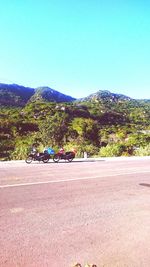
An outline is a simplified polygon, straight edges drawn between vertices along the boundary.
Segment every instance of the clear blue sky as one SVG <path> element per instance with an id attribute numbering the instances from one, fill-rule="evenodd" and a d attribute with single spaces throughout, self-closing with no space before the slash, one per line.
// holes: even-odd
<path id="1" fill-rule="evenodd" d="M 9 83 L 15 83 L 30 87 L 48 86 L 63 93 L 76 97 L 83 97 L 100 90 L 108 90 L 115 93 L 121 93 L 134 98 L 150 98 L 150 0 L 59 0 L 0 0 L 0 33 L 1 37 L 0 44 L 0 82 Z"/>

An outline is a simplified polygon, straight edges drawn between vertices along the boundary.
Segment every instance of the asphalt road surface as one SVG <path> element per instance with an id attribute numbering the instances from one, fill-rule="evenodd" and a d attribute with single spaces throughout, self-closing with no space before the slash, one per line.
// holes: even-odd
<path id="1" fill-rule="evenodd" d="M 27 164 L 21 161 L 15 162 L 0 162 L 0 267 L 19 267 L 71 267 L 75 262 L 79 262 L 84 265 L 86 262 L 94 263 L 99 267 L 103 266 L 120 267 L 124 266 L 135 267 L 150 267 L 150 158 L 118 159 L 108 159 L 80 161 L 53 163 L 35 163 Z"/>

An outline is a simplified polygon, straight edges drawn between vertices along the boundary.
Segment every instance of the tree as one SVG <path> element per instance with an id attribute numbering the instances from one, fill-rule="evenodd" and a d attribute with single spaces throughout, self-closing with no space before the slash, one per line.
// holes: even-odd
<path id="1" fill-rule="evenodd" d="M 99 128 L 96 122 L 97 121 L 95 121 L 91 119 L 79 118 L 74 118 L 71 124 L 71 130 L 76 132 L 77 136 L 78 139 L 80 143 L 89 142 L 95 145 L 99 145 L 99 135 L 98 137 Z"/>
<path id="2" fill-rule="evenodd" d="M 65 141 L 65 136 L 67 132 L 67 123 L 68 125 L 67 119 L 67 115 L 64 113 L 62 113 L 56 112 L 54 116 L 46 118 L 45 120 L 40 123 L 39 128 L 40 135 L 41 141 L 46 147 L 47 145 L 56 146 L 56 145 L 61 146 Z"/>

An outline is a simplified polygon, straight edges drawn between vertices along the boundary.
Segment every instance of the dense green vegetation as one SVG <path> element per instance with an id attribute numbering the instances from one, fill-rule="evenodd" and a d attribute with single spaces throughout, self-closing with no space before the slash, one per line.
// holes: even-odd
<path id="1" fill-rule="evenodd" d="M 46 146 L 51 146 L 56 150 L 63 145 L 65 149 L 76 148 L 78 152 L 78 156 L 82 156 L 85 150 L 89 156 L 118 156 L 141 155 L 150 155 L 150 101 L 134 100 L 116 95 L 107 94 L 107 98 L 104 93 L 104 97 L 92 97 L 73 102 L 67 103 L 46 102 L 42 99 L 34 99 L 28 102 L 22 107 L 7 106 L 1 105 L 0 112 L 0 159 L 24 159 L 29 151 L 29 149 L 33 143 L 36 143 L 40 151 Z"/>

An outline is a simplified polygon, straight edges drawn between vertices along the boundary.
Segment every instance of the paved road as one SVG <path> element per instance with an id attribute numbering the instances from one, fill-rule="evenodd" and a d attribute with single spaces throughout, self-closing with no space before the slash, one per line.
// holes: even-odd
<path id="1" fill-rule="evenodd" d="M 77 261 L 83 264 L 87 262 L 95 263 L 99 267 L 103 266 L 116 267 L 129 266 L 134 267 L 149 267 L 150 263 L 150 158 L 127 159 L 110 159 L 82 162 L 78 161 L 70 163 L 52 163 L 44 164 L 35 163 L 28 165 L 21 161 L 0 163 L 0 266 L 15 267 L 43 267 L 47 266 L 58 267 L 70 267 L 73 263 Z"/>

